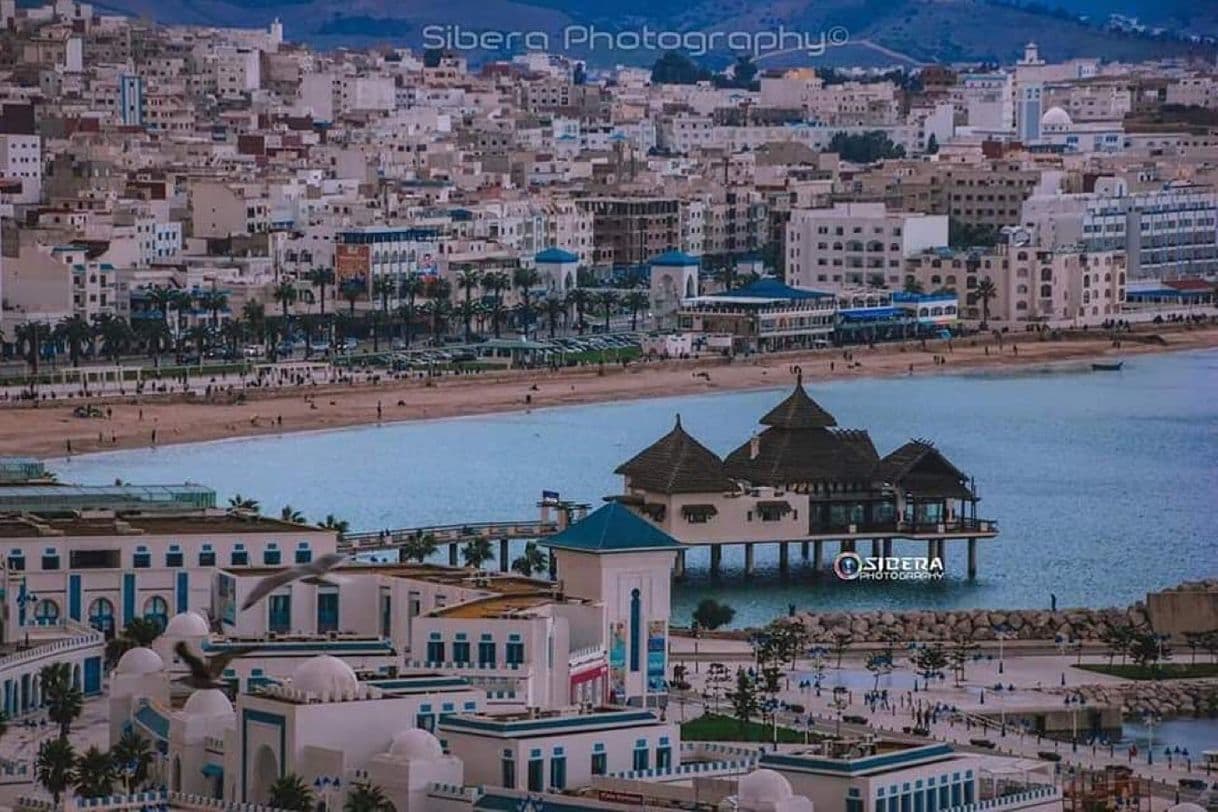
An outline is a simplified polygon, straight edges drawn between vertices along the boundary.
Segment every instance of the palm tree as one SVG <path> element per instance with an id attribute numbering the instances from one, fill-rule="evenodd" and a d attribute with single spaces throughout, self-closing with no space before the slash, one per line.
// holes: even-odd
<path id="1" fill-rule="evenodd" d="M 610 319 L 619 302 L 619 297 L 615 290 L 603 290 L 596 297 L 596 304 L 602 309 L 602 313 L 604 320 L 604 333 L 610 332 Z"/>
<path id="2" fill-rule="evenodd" d="M 216 290 L 213 283 L 212 289 L 200 293 L 198 298 L 200 306 L 211 313 L 211 324 L 214 330 L 219 324 L 219 314 L 220 310 L 226 309 L 228 304 L 228 295 L 222 291 Z"/>
<path id="3" fill-rule="evenodd" d="M 567 306 L 563 299 L 557 294 L 552 294 L 547 296 L 542 305 L 545 314 L 548 320 L 550 339 L 555 337 L 558 320 L 567 313 Z"/>
<path id="4" fill-rule="evenodd" d="M 306 523 L 304 515 L 299 511 L 295 509 L 289 504 L 284 506 L 281 511 L 280 517 L 282 521 L 300 524 Z"/>
<path id="5" fill-rule="evenodd" d="M 58 808 L 62 793 L 74 784 L 76 758 L 74 749 L 66 738 L 55 738 L 43 742 L 39 748 L 35 763 L 36 779 L 52 795 L 54 808 Z"/>
<path id="6" fill-rule="evenodd" d="M 478 538 L 468 542 L 461 548 L 461 554 L 466 566 L 471 568 L 478 569 L 487 561 L 492 559 L 494 555 L 490 539 Z"/>
<path id="7" fill-rule="evenodd" d="M 503 292 L 512 286 L 512 279 L 507 273 L 500 271 L 492 271 L 485 274 L 482 280 L 482 288 L 493 296 L 493 301 L 491 313 L 492 317 L 493 333 L 496 338 L 500 337 L 500 320 L 503 313 Z"/>
<path id="8" fill-rule="evenodd" d="M 337 519 L 333 514 L 327 514 L 320 527 L 336 531 L 338 533 L 346 533 L 349 529 L 349 521 Z"/>
<path id="9" fill-rule="evenodd" d="M 432 324 L 433 344 L 438 347 L 442 330 L 446 325 L 452 309 L 450 300 L 452 292 L 452 284 L 445 279 L 437 279 L 432 285 L 429 306 Z"/>
<path id="10" fill-rule="evenodd" d="M 24 348 L 23 352 L 30 367 L 32 377 L 38 374 L 38 365 L 43 345 L 50 333 L 49 326 L 45 322 L 31 321 L 17 325 L 16 332 L 17 345 Z"/>
<path id="11" fill-rule="evenodd" d="M 170 329 L 166 323 L 159 319 L 141 319 L 136 321 L 133 329 L 137 338 L 144 347 L 149 356 L 159 363 L 160 355 L 167 350 L 172 340 Z"/>
<path id="12" fill-rule="evenodd" d="M 100 750 L 94 745 L 78 756 L 76 762 L 75 788 L 78 795 L 84 798 L 98 798 L 111 796 L 117 777 L 116 765 L 111 755 Z"/>
<path id="13" fill-rule="evenodd" d="M 408 348 L 412 341 L 412 320 L 418 314 L 415 306 L 417 297 L 423 293 L 426 287 L 426 281 L 416 273 L 412 273 L 402 280 L 398 298 L 406 298 L 406 305 L 398 310 L 403 314 L 405 333 L 405 343 Z"/>
<path id="14" fill-rule="evenodd" d="M 208 350 L 211 344 L 212 336 L 212 332 L 210 328 L 202 324 L 198 324 L 189 329 L 185 336 L 186 342 L 194 346 L 200 357 Z"/>
<path id="15" fill-rule="evenodd" d="M 270 787 L 267 805 L 273 808 L 298 812 L 312 812 L 314 804 L 314 797 L 312 791 L 299 776 L 293 773 L 288 773 L 275 781 Z"/>
<path id="16" fill-rule="evenodd" d="M 521 312 L 525 315 L 524 333 L 527 338 L 529 334 L 529 324 L 532 316 L 531 303 L 531 295 L 533 288 L 540 284 L 541 278 L 539 272 L 534 268 L 527 268 L 521 267 L 514 269 L 512 277 L 512 284 L 520 293 L 521 302 L 524 306 Z"/>
<path id="17" fill-rule="evenodd" d="M 180 290 L 172 290 L 170 296 L 170 307 L 176 311 L 177 317 L 177 322 L 175 335 L 180 341 L 185 331 L 187 320 L 187 313 L 193 309 L 195 301 L 191 293 Z"/>
<path id="18" fill-rule="evenodd" d="M 353 277 L 343 281 L 340 287 L 341 296 L 348 302 L 349 308 L 349 315 L 353 320 L 355 312 L 355 303 L 363 296 L 366 291 L 366 286 L 363 279 L 357 277 Z"/>
<path id="19" fill-rule="evenodd" d="M 111 314 L 102 314 L 97 317 L 94 327 L 95 334 L 101 338 L 105 353 L 113 363 L 117 363 L 122 354 L 129 351 L 131 342 L 134 337 L 134 332 L 128 322 Z"/>
<path id="20" fill-rule="evenodd" d="M 72 666 L 64 661 L 44 666 L 38 674 L 49 719 L 60 726 L 60 738 L 66 739 L 73 721 L 80 716 L 83 708 L 83 695 L 80 686 L 75 684 L 72 677 Z"/>
<path id="21" fill-rule="evenodd" d="M 531 577 L 535 573 L 545 572 L 548 567 L 548 555 L 533 541 L 527 542 L 522 555 L 513 560 L 511 569 L 527 577 Z"/>
<path id="22" fill-rule="evenodd" d="M 149 647 L 163 631 L 162 621 L 156 619 L 143 617 L 133 617 L 124 627 L 120 634 L 106 643 L 104 655 L 107 668 L 113 668 L 128 650 L 138 647 Z"/>
<path id="23" fill-rule="evenodd" d="M 401 557 L 408 561 L 415 561 L 421 564 L 437 552 L 438 546 L 434 534 L 428 533 L 409 538 L 402 547 L 400 553 Z"/>
<path id="24" fill-rule="evenodd" d="M 373 282 L 372 294 L 381 302 L 381 309 L 375 322 L 375 326 L 373 332 L 374 352 L 379 351 L 380 325 L 389 323 L 389 298 L 397 289 L 396 282 L 387 276 L 379 276 Z"/>
<path id="25" fill-rule="evenodd" d="M 122 734 L 119 740 L 112 748 L 112 755 L 116 766 L 123 778 L 126 791 L 129 795 L 133 790 L 142 786 L 148 779 L 149 770 L 153 760 L 153 751 L 148 741 L 139 735 L 129 727 Z"/>
<path id="26" fill-rule="evenodd" d="M 334 272 L 328 268 L 314 268 L 307 272 L 306 279 L 313 287 L 319 291 L 319 313 L 322 317 L 324 322 L 325 312 L 325 304 L 326 288 L 333 285 L 335 280 Z"/>
<path id="27" fill-rule="evenodd" d="M 471 319 L 473 313 L 472 290 L 479 285 L 481 278 L 481 272 L 470 265 L 466 265 L 457 272 L 457 284 L 464 292 L 464 300 L 462 306 L 462 314 L 465 340 L 468 344 L 472 340 Z"/>
<path id="28" fill-rule="evenodd" d="M 251 334 L 256 337 L 258 341 L 268 346 L 272 343 L 267 338 L 267 320 L 263 303 L 257 300 L 249 299 L 242 307 L 242 317 L 248 326 Z"/>
<path id="29" fill-rule="evenodd" d="M 646 309 L 650 304 L 648 293 L 642 290 L 633 290 L 624 297 L 623 304 L 629 309 L 631 316 L 631 332 L 637 331 L 637 319 L 639 312 Z"/>
<path id="30" fill-rule="evenodd" d="M 245 511 L 258 512 L 260 508 L 260 504 L 258 500 L 251 498 L 244 497 L 238 493 L 229 499 L 228 503 L 230 510 L 241 510 Z"/>
<path id="31" fill-rule="evenodd" d="M 568 292 L 567 297 L 567 304 L 574 307 L 577 315 L 576 324 L 579 334 L 582 335 L 587 326 L 584 317 L 585 310 L 591 299 L 591 293 L 586 289 L 577 287 Z"/>
<path id="32" fill-rule="evenodd" d="M 349 790 L 343 808 L 343 812 L 388 812 L 394 808 L 388 797 L 380 787 L 367 782 L 356 781 Z"/>
<path id="33" fill-rule="evenodd" d="M 904 293 L 919 294 L 924 293 L 924 287 L 921 282 L 912 276 L 908 276 L 905 281 L 904 286 Z"/>
<path id="34" fill-rule="evenodd" d="M 78 367 L 83 345 L 92 341 L 94 334 L 92 326 L 78 313 L 64 319 L 58 323 L 54 331 L 54 338 L 66 344 L 73 367 Z"/>
<path id="35" fill-rule="evenodd" d="M 991 278 L 987 276 L 980 280 L 977 284 L 974 294 L 975 298 L 980 301 L 982 309 L 982 316 L 981 329 L 986 330 L 990 314 L 989 305 L 990 301 L 998 295 L 997 287 Z"/>
<path id="36" fill-rule="evenodd" d="M 281 306 L 283 321 L 287 322 L 289 307 L 297 301 L 298 295 L 297 288 L 293 282 L 285 279 L 276 284 L 272 291 L 272 298 Z"/>

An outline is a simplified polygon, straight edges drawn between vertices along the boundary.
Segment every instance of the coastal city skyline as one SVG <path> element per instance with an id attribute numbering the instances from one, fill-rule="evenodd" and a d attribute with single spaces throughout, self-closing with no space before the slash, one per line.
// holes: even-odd
<path id="1" fill-rule="evenodd" d="M 1201 812 L 1218 808 L 1218 578 L 1212 517 L 1218 464 L 1218 15 L 1186 0 L 942 0 L 710 1 L 450 0 L 446 4 L 264 0 L 254 3 L 0 0 L 0 811 L 621 812 Z"/>

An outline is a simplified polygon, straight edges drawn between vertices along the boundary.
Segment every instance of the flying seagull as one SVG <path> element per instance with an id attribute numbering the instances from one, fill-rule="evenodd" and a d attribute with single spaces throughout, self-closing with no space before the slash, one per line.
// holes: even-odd
<path id="1" fill-rule="evenodd" d="M 338 553 L 328 553 L 308 563 L 298 565 L 262 579 L 247 596 L 241 607 L 242 611 L 249 609 L 276 589 L 297 580 L 324 575 L 347 559 L 346 555 Z"/>
<path id="2" fill-rule="evenodd" d="M 185 641 L 179 641 L 174 648 L 175 654 L 188 666 L 190 673 L 175 680 L 196 689 L 225 689 L 228 684 L 219 678 L 231 662 L 256 650 L 256 646 L 237 647 L 231 648 L 212 657 L 204 659 L 192 652 Z"/>

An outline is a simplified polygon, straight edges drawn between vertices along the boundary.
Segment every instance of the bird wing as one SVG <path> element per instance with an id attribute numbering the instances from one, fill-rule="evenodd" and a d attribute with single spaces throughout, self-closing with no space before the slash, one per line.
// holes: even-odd
<path id="1" fill-rule="evenodd" d="M 320 575 L 330 571 L 347 560 L 348 556 L 340 553 L 328 553 L 321 556 L 311 563 L 303 566 L 312 574 Z"/>
<path id="2" fill-rule="evenodd" d="M 198 656 L 191 651 L 185 641 L 179 640 L 174 647 L 174 652 L 188 667 L 192 676 L 205 679 L 209 677 L 209 670 L 207 664 Z"/>
<path id="3" fill-rule="evenodd" d="M 208 662 L 208 668 L 209 674 L 212 678 L 216 678 L 220 677 L 227 666 L 234 660 L 258 650 L 258 646 L 245 646 L 243 647 L 231 648 L 210 658 Z"/>
<path id="4" fill-rule="evenodd" d="M 259 581 L 251 591 L 241 606 L 243 612 L 256 604 L 276 589 L 301 577 L 301 573 L 297 569 L 292 568 L 266 577 Z"/>

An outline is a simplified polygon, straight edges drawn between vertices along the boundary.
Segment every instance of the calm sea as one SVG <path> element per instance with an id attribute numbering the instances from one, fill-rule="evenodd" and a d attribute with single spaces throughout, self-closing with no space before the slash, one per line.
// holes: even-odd
<path id="1" fill-rule="evenodd" d="M 737 607 L 737 623 L 763 622 L 790 607 L 840 610 L 882 608 L 1048 607 L 1052 593 L 1060 605 L 1124 605 L 1161 586 L 1217 574 L 1215 499 L 1218 495 L 1218 350 L 1132 358 L 1121 372 L 1092 372 L 1088 365 L 1056 366 L 1010 374 L 971 374 L 847 381 L 814 385 L 810 393 L 846 427 L 867 428 L 882 455 L 911 437 L 929 438 L 978 483 L 981 516 L 999 520 L 1002 535 L 981 545 L 979 579 L 971 584 L 963 577 L 965 546 L 948 543 L 948 578 L 935 585 L 876 586 L 811 579 L 794 548 L 790 577 L 778 578 L 775 547 L 757 547 L 758 575 L 742 576 L 743 548 L 727 549 L 721 578 L 708 577 L 705 551 L 690 551 L 690 575 L 675 591 L 674 617 L 684 621 L 699 597 L 715 596 Z M 786 393 L 774 390 L 636 401 L 100 454 L 51 463 L 64 481 L 146 483 L 191 481 L 214 486 L 224 500 L 236 492 L 259 500 L 270 514 L 289 503 L 317 521 L 330 512 L 363 529 L 533 517 L 543 488 L 594 504 L 621 486 L 612 469 L 668 430 L 678 412 L 686 429 L 721 454 L 746 441 L 760 416 Z M 924 553 L 924 544 L 896 543 L 896 552 Z"/>

